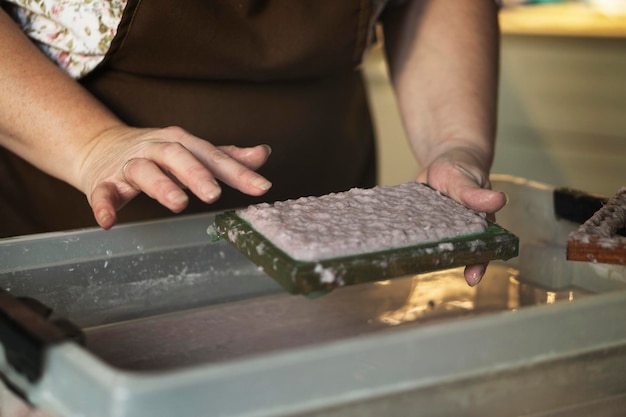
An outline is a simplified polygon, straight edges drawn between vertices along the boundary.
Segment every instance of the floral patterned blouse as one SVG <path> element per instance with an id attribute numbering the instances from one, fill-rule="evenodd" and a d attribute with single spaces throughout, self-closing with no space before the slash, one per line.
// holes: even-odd
<path id="1" fill-rule="evenodd" d="M 127 0 L 6 0 L 13 5 L 9 9 L 13 17 L 28 36 L 36 42 L 43 52 L 74 78 L 79 78 L 85 75 L 95 68 L 103 59 L 110 47 L 111 42 L 117 31 Z"/>

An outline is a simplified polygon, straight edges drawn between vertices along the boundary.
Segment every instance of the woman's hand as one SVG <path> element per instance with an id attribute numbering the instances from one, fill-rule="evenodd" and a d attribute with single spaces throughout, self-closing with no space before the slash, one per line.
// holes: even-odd
<path id="1" fill-rule="evenodd" d="M 402 3 L 395 7 L 389 6 L 383 17 L 386 50 L 388 55 L 390 72 L 408 139 L 424 171 L 417 178 L 465 205 L 478 211 L 492 214 L 505 204 L 506 196 L 489 190 L 488 174 L 493 157 L 496 121 L 499 51 L 499 32 L 496 3 L 492 0 L 480 0 L 469 2 L 455 2 L 443 0 L 425 0 Z M 483 265 L 466 267 L 465 276 L 470 285 L 477 284 L 486 270 Z"/>
<path id="2" fill-rule="evenodd" d="M 87 144 L 82 154 L 86 156 L 80 164 L 79 171 L 81 189 L 87 197 L 99 226 L 110 229 L 117 221 L 116 212 L 142 191 L 175 213 L 185 209 L 188 202 L 187 194 L 182 190 L 187 188 L 203 201 L 210 203 L 218 199 L 221 193 L 217 179 L 244 193 L 255 196 L 263 195 L 270 187 L 272 183 L 254 171 L 265 163 L 271 151 L 270 146 L 262 145 L 250 148 L 240 148 L 233 146 L 216 146 L 177 127 L 170 127 L 162 129 L 140 129 L 123 126 L 118 126 L 106 131 Z"/>
<path id="3" fill-rule="evenodd" d="M 271 183 L 255 172 L 268 158 L 271 149 L 265 146 L 242 149 L 230 146 L 217 147 L 176 127 L 161 129 L 140 129 L 128 127 L 77 82 L 69 77 L 40 52 L 5 12 L 0 8 L 0 54 L 3 58 L 0 75 L 0 144 L 43 171 L 69 184 L 85 193 L 98 223 L 107 230 L 117 222 L 117 211 L 142 191 L 177 213 L 186 207 L 188 198 L 183 189 L 187 188 L 205 202 L 210 203 L 218 198 L 221 190 L 216 180 L 220 180 L 244 193 L 256 196 L 263 194 L 271 187 Z"/>
<path id="4" fill-rule="evenodd" d="M 475 211 L 486 213 L 490 220 L 495 220 L 494 213 L 501 209 L 507 202 L 507 196 L 503 193 L 491 190 L 491 186 L 488 177 L 488 164 L 479 152 L 468 147 L 456 147 L 442 153 L 430 162 L 422 171 L 416 179 L 420 182 L 424 182 L 467 207 Z M 467 283 L 472 286 L 479 283 L 486 270 L 487 264 L 467 265 L 464 273 Z"/>

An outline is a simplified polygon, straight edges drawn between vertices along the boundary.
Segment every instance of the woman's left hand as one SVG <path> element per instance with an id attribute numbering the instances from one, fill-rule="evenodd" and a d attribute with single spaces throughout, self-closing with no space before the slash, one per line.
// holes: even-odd
<path id="1" fill-rule="evenodd" d="M 507 197 L 504 193 L 491 190 L 491 186 L 488 176 L 488 171 L 483 160 L 478 153 L 469 148 L 458 147 L 449 150 L 441 154 L 429 163 L 421 172 L 416 179 L 420 182 L 428 183 L 432 187 L 474 211 L 486 213 L 489 220 L 495 220 L 495 213 L 507 204 Z M 467 283 L 471 286 L 478 284 L 486 271 L 487 264 L 467 265 L 464 273 Z"/>

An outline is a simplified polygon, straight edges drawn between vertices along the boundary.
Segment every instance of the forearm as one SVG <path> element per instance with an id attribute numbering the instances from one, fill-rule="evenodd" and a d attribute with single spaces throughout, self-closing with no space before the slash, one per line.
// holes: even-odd
<path id="1" fill-rule="evenodd" d="M 255 171 L 268 159 L 270 148 L 266 146 L 240 148 L 232 146 L 215 146 L 208 141 L 194 136 L 179 127 L 138 129 L 124 124 L 77 82 L 68 76 L 41 53 L 28 39 L 6 13 L 0 10 L 0 55 L 3 60 L 0 66 L 0 145 L 7 148 L 45 172 L 66 182 L 85 193 L 99 224 L 104 228 L 111 228 L 117 220 L 116 212 L 136 196 L 143 192 L 174 212 L 182 211 L 187 205 L 188 197 L 183 188 L 188 189 L 206 203 L 213 203 L 222 194 L 217 179 L 244 193 L 257 196 L 263 194 L 271 187 L 271 183 Z"/>
<path id="2" fill-rule="evenodd" d="M 0 68 L 0 144 L 44 171 L 80 189 L 80 163 L 89 152 L 90 142 L 106 131 L 121 124 L 119 120 L 77 83 L 50 61 L 34 46 L 5 12 L 0 9 L 0 54 L 3 58 Z"/>
<path id="3" fill-rule="evenodd" d="M 483 165 L 482 169 L 488 171 L 492 162 L 496 123 L 499 35 L 496 6 L 493 0 L 461 1 L 449 0 L 409 1 L 405 6 L 390 10 L 385 22 L 385 40 L 391 75 L 408 137 L 420 163 L 425 166 L 447 150 L 460 145 L 472 150 Z"/>

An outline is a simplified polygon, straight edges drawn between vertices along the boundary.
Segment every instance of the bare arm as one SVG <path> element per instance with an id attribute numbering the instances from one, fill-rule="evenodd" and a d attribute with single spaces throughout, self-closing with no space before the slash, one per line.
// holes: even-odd
<path id="1" fill-rule="evenodd" d="M 84 152 L 85 138 L 94 138 L 108 130 L 123 125 L 119 120 L 51 62 L 27 39 L 6 13 L 0 10 L 0 56 L 4 57 L 0 70 L 0 105 L 3 110 L 0 114 L 0 130 L 2 145 L 8 148 L 28 161 L 35 162 L 40 169 L 79 188 L 76 157 Z"/>
<path id="2" fill-rule="evenodd" d="M 493 158 L 495 137 L 498 73 L 499 34 L 496 5 L 493 0 L 460 1 L 450 0 L 409 0 L 404 6 L 390 9 L 385 21 L 385 40 L 391 74 L 408 138 L 422 168 L 418 178 L 469 207 L 481 212 L 494 213 L 506 203 L 506 195 L 489 190 L 489 172 Z M 469 269 L 465 274 L 471 284 L 478 282 L 485 269 Z"/>
<path id="3" fill-rule="evenodd" d="M 253 171 L 262 165 L 270 154 L 268 148 L 263 146 L 247 149 L 231 147 L 217 147 L 178 128 L 154 129 L 138 129 L 127 126 L 77 83 L 45 57 L 30 41 L 4 11 L 0 9 L 0 109 L 0 146 L 7 148 L 45 172 L 68 183 L 86 194 L 98 223 L 108 229 L 116 222 L 116 211 L 142 191 L 154 198 L 173 211 L 180 211 L 187 205 L 187 197 L 177 183 L 170 178 L 169 173 L 207 203 L 219 198 L 220 189 L 215 177 L 244 192 L 253 195 L 263 194 L 272 184 Z"/>

